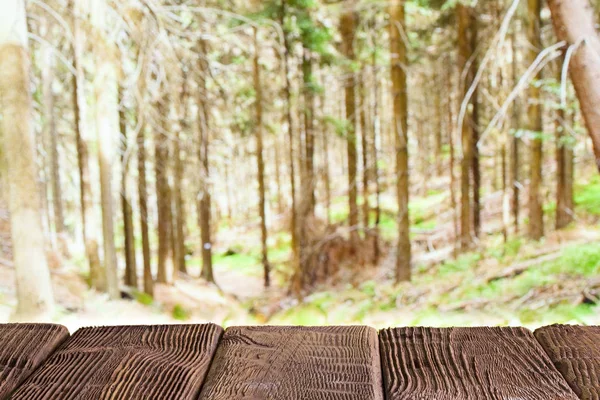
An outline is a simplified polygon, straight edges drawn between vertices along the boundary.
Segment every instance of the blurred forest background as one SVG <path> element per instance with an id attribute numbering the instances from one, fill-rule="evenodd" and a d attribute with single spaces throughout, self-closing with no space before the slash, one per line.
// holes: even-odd
<path id="1" fill-rule="evenodd" d="M 600 323 L 600 116 L 600 44 L 594 24 L 600 13 L 600 2 L 544 0 L 118 0 L 3 0 L 0 21 L 0 150 L 0 320 L 53 320 L 69 325 L 214 321 L 223 324 L 367 324 L 379 327 L 394 325 L 541 325 L 555 322 Z"/>

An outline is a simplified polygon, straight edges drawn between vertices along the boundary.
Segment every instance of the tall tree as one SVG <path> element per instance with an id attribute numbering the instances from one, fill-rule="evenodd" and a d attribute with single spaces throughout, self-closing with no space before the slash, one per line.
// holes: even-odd
<path id="1" fill-rule="evenodd" d="M 196 97 L 198 106 L 198 122 L 199 142 L 198 153 L 201 167 L 200 178 L 199 210 L 202 251 L 202 270 L 201 275 L 203 279 L 213 283 L 215 282 L 213 273 L 212 258 L 211 223 L 211 201 L 210 180 L 209 139 L 210 113 L 206 98 L 207 94 L 207 80 L 209 76 L 209 68 L 206 42 L 202 39 L 199 43 L 199 70 L 201 74 L 198 81 L 199 89 Z"/>
<path id="2" fill-rule="evenodd" d="M 472 215 L 470 189 L 470 175 L 473 158 L 473 136 L 471 119 L 471 115 L 467 112 L 462 123 L 461 130 L 462 153 L 460 182 L 461 190 L 461 199 L 460 236 L 461 248 L 464 250 L 470 247 L 472 240 L 471 226 L 472 222 Z M 457 18 L 458 22 L 458 64 L 461 99 L 465 97 L 471 84 L 472 79 L 472 75 L 469 62 L 472 56 L 472 52 L 471 41 L 469 40 L 471 19 L 470 15 L 471 11 L 469 7 L 459 3 L 456 7 Z"/>
<path id="3" fill-rule="evenodd" d="M 356 76 L 352 64 L 355 60 L 354 41 L 356 33 L 356 26 L 357 14 L 355 9 L 356 5 L 355 0 L 347 0 L 342 4 L 343 10 L 340 19 L 340 29 L 342 37 L 342 53 L 347 59 L 348 66 L 346 69 L 346 73 L 344 89 L 345 93 L 346 130 L 347 150 L 348 174 L 349 223 L 351 235 L 351 239 L 353 243 L 358 243 L 358 212 L 357 197 L 358 193 L 357 188 L 357 147 L 356 143 L 357 121 L 355 92 L 356 86 Z"/>
<path id="4" fill-rule="evenodd" d="M 260 51 L 258 35 L 258 29 L 254 27 L 254 46 L 253 69 L 254 88 L 256 93 L 255 108 L 256 128 L 255 126 L 256 146 L 257 170 L 259 193 L 259 210 L 261 233 L 262 261 L 264 272 L 264 287 L 270 287 L 270 266 L 268 258 L 268 250 L 267 243 L 268 237 L 266 221 L 265 180 L 265 176 L 263 154 L 263 107 L 262 85 L 260 73 L 260 65 L 259 61 L 260 55 Z"/>
<path id="5" fill-rule="evenodd" d="M 39 200 L 36 173 L 33 133 L 31 129 L 32 105 L 30 94 L 28 41 L 25 5 L 25 0 L 4 2 L 0 20 L 0 108 L 2 115 L 0 129 L 0 136 L 7 151 L 0 152 L 0 156 L 4 155 L 9 194 L 8 199 L 11 221 L 11 232 L 16 279 L 17 307 L 12 319 L 32 321 L 47 319 L 52 315 L 54 305 L 50 274 L 45 254 L 45 245 L 39 210 Z"/>
<path id="6" fill-rule="evenodd" d="M 592 140 L 596 161 L 596 165 L 600 173 L 600 111 L 597 106 L 600 102 L 600 52 L 600 39 L 595 28 L 594 11 L 588 0 L 573 0 L 569 1 L 549 0 L 549 4 L 556 33 L 559 39 L 565 41 L 571 46 L 576 46 L 572 56 L 570 73 L 577 95 L 589 134 Z"/>
<path id="7" fill-rule="evenodd" d="M 473 232 L 476 237 L 480 237 L 481 227 L 481 173 L 479 143 L 479 116 L 480 112 L 478 95 L 479 90 L 475 86 L 471 99 L 471 106 L 472 108 L 470 121 L 473 147 L 472 154 L 472 165 L 471 163 L 473 182 Z M 471 53 L 470 62 L 471 62 L 469 78 L 469 86 L 472 84 L 475 74 L 479 67 L 477 52 L 478 36 L 478 24 L 477 13 L 474 7 L 469 10 L 470 20 L 469 24 L 470 32 L 470 49 Z"/>
<path id="8" fill-rule="evenodd" d="M 175 270 L 180 272 L 187 273 L 186 261 L 185 238 L 185 204 L 182 190 L 184 171 L 183 151 L 181 145 L 188 130 L 187 119 L 188 100 L 187 85 L 188 85 L 186 72 L 183 72 L 181 79 L 181 83 L 178 113 L 179 122 L 178 131 L 175 136 L 173 148 L 174 166 L 174 181 L 173 185 L 174 207 L 173 229 L 175 246 L 174 247 Z"/>
<path id="9" fill-rule="evenodd" d="M 513 132 L 513 136 L 511 142 L 511 151 L 510 178 L 512 189 L 511 209 L 515 232 L 519 232 L 520 204 L 520 192 L 521 188 L 520 179 L 520 139 L 517 133 L 521 126 L 521 110 L 518 97 L 512 104 L 511 124 Z M 512 75 L 512 82 L 516 86 L 519 78 L 518 69 L 517 39 L 516 27 L 511 31 Z"/>
<path id="10" fill-rule="evenodd" d="M 60 170 L 59 149 L 59 141 L 56 123 L 55 112 L 55 96 L 53 88 L 54 82 L 54 50 L 51 44 L 47 43 L 42 46 L 42 50 L 44 54 L 42 73 L 43 110 L 44 120 L 44 135 L 48 140 L 49 147 L 47 151 L 50 155 L 50 179 L 52 191 L 52 203 L 54 219 L 54 227 L 55 231 L 59 236 L 64 233 L 65 229 L 64 223 L 63 198 Z"/>
<path id="11" fill-rule="evenodd" d="M 89 152 L 89 136 L 86 124 L 85 113 L 85 76 L 81 60 L 85 47 L 85 37 L 81 25 L 81 21 L 84 17 L 87 10 L 83 10 L 80 2 L 72 0 L 71 7 L 73 38 L 73 66 L 76 72 L 72 77 L 72 86 L 73 92 L 72 96 L 74 115 L 74 128 L 76 141 L 79 178 L 79 190 L 82 227 L 82 232 L 89 269 L 90 282 L 92 287 L 101 291 L 106 291 L 106 282 L 105 275 L 100 262 L 98 238 L 98 218 L 92 202 L 94 195 L 90 177 Z"/>
<path id="12" fill-rule="evenodd" d="M 95 35 L 94 49 L 96 58 L 96 73 L 94 83 L 94 92 L 96 100 L 95 120 L 97 129 L 99 166 L 100 178 L 105 270 L 106 274 L 107 290 L 111 299 L 119 299 L 119 293 L 117 271 L 117 261 L 114 237 L 114 224 L 112 178 L 112 170 L 114 151 L 113 135 L 118 131 L 118 116 L 117 57 L 116 47 L 106 33 L 107 25 L 108 6 L 105 0 L 92 0 L 91 17 Z"/>
<path id="13" fill-rule="evenodd" d="M 173 265 L 171 239 L 172 218 L 171 207 L 171 198 L 168 177 L 169 151 L 169 120 L 168 111 L 169 95 L 164 95 L 159 99 L 155 105 L 155 110 L 157 117 L 160 121 L 160 128 L 155 131 L 154 144 L 155 142 L 155 167 L 158 220 L 158 260 L 156 281 L 159 283 L 169 283 L 169 277 L 172 272 Z"/>
<path id="14" fill-rule="evenodd" d="M 396 167 L 395 171 L 397 183 L 398 220 L 398 239 L 395 276 L 397 282 L 411 280 L 411 255 L 409 209 L 408 121 L 407 74 L 407 58 L 405 10 L 405 1 L 390 0 L 390 38 L 391 70 L 393 109 L 393 120 L 392 129 L 395 140 L 396 162 Z"/>
<path id="15" fill-rule="evenodd" d="M 135 248 L 133 217 L 132 200 L 129 194 L 128 182 L 129 170 L 129 150 L 127 126 L 127 118 L 124 100 L 124 88 L 119 84 L 119 124 L 121 136 L 121 186 L 120 193 L 123 218 L 124 249 L 125 257 L 125 274 L 124 281 L 125 285 L 132 287 L 137 288 L 138 284 L 137 279 L 136 253 Z"/>
<path id="16" fill-rule="evenodd" d="M 542 142 L 543 118 L 539 84 L 531 83 L 528 92 L 527 121 L 527 129 L 531 135 L 530 146 L 530 175 L 529 198 L 529 228 L 528 232 L 531 239 L 539 240 L 544 235 L 543 208 L 541 193 L 542 177 L 542 167 L 543 155 Z M 533 64 L 542 48 L 541 35 L 541 0 L 528 0 L 527 34 L 529 45 L 526 55 L 527 65 Z"/>

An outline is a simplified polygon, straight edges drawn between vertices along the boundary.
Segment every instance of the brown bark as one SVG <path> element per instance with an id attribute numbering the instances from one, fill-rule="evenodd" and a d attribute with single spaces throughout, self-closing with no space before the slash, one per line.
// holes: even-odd
<path id="1" fill-rule="evenodd" d="M 345 80 L 345 109 L 347 125 L 346 138 L 347 144 L 348 177 L 349 221 L 350 235 L 353 243 L 358 243 L 358 212 L 357 197 L 358 193 L 357 188 L 357 148 L 356 144 L 357 124 L 356 102 L 355 97 L 356 81 L 356 77 L 351 67 L 347 67 L 346 72 L 347 76 Z M 347 58 L 347 62 L 351 64 L 355 59 L 354 44 L 356 19 L 355 4 L 354 0 L 348 0 L 344 4 L 340 20 L 340 27 L 342 38 L 342 53 Z"/>
<path id="2" fill-rule="evenodd" d="M 519 98 L 513 102 L 512 109 L 511 123 L 514 135 L 511 141 L 511 150 L 510 179 L 512 188 L 511 209 L 515 232 L 519 233 L 520 203 L 520 192 L 521 186 L 520 181 L 520 139 L 516 133 L 521 127 L 521 115 Z M 511 35 L 512 60 L 512 77 L 513 85 L 517 84 L 519 79 L 518 70 L 516 36 L 516 28 L 514 28 Z"/>
<path id="3" fill-rule="evenodd" d="M 369 226 L 370 207 L 369 200 L 370 191 L 369 184 L 369 140 L 368 136 L 369 136 L 367 117 L 367 113 L 368 107 L 366 90 L 365 85 L 365 77 L 366 73 L 364 67 L 360 74 L 359 90 L 360 102 L 360 115 L 361 137 L 362 178 L 363 200 L 362 206 L 363 226 L 365 237 L 366 238 L 368 234 Z"/>
<path id="4" fill-rule="evenodd" d="M 209 74 L 209 65 L 206 57 L 207 49 L 205 41 L 201 40 L 199 44 L 200 48 L 199 69 L 202 74 L 199 79 L 199 88 L 201 90 L 197 93 L 199 140 L 198 156 L 201 168 L 200 175 L 199 216 L 200 222 L 202 253 L 202 266 L 201 277 L 209 282 L 215 283 L 213 271 L 212 258 L 211 219 L 210 167 L 209 153 L 210 133 L 210 114 L 206 100 L 207 90 L 207 81 Z"/>
<path id="5" fill-rule="evenodd" d="M 530 167 L 529 206 L 529 227 L 528 231 L 529 237 L 535 240 L 541 239 L 544 234 L 543 211 L 543 203 L 541 195 L 542 175 L 542 163 L 543 153 L 541 136 L 543 128 L 540 88 L 536 85 L 532 83 L 529 88 L 528 93 L 528 114 L 527 129 L 532 136 L 530 147 Z M 542 47 L 541 38 L 541 0 L 528 0 L 527 35 L 530 47 L 526 52 L 527 65 L 532 65 Z"/>
<path id="6" fill-rule="evenodd" d="M 123 101 L 122 101 L 124 94 L 123 87 L 119 86 L 119 96 L 120 102 L 119 117 L 119 121 L 121 137 L 121 189 L 120 193 L 123 218 L 124 234 L 125 270 L 124 282 L 126 286 L 137 288 L 138 284 L 137 279 L 137 270 L 135 248 L 133 218 L 133 212 L 128 187 L 129 163 L 129 158 L 126 114 Z"/>
<path id="7" fill-rule="evenodd" d="M 90 181 L 89 148 L 85 118 L 82 118 L 85 102 L 84 84 L 85 80 L 84 71 L 80 61 L 84 50 L 84 38 L 80 23 L 80 12 L 76 0 L 70 3 L 71 9 L 73 33 L 73 66 L 76 72 L 72 77 L 72 96 L 74 115 L 74 126 L 79 176 L 79 196 L 82 224 L 82 235 L 84 242 L 89 271 L 91 287 L 104 292 L 106 288 L 105 275 L 100 262 L 99 249 L 97 234 L 97 219 L 92 200 L 94 196 L 92 186 Z"/>
<path id="8" fill-rule="evenodd" d="M 455 164 L 456 164 L 455 155 L 455 150 L 454 141 L 455 133 L 453 117 L 453 99 L 452 95 L 453 91 L 452 78 L 452 69 L 447 68 L 446 84 L 447 100 L 447 124 L 449 148 L 449 157 L 450 193 L 450 197 L 453 219 L 453 227 L 455 242 L 459 239 L 459 224 L 457 212 L 456 189 Z M 456 245 L 454 251 L 456 254 Z M 453 59 L 449 58 L 450 62 Z"/>
<path id="9" fill-rule="evenodd" d="M 556 112 L 556 119 L 555 123 L 556 129 L 556 164 L 557 168 L 556 177 L 556 215 L 555 226 L 557 230 L 562 229 L 569 225 L 574 219 L 573 179 L 573 160 L 574 156 L 572 146 L 567 139 L 566 128 L 566 110 L 561 106 Z M 558 64 L 557 75 L 559 82 L 561 75 L 564 59 L 561 59 L 562 62 Z"/>
<path id="10" fill-rule="evenodd" d="M 471 246 L 472 240 L 471 232 L 472 216 L 470 190 L 470 175 L 473 158 L 473 143 L 471 117 L 468 112 L 466 114 L 461 129 L 462 154 L 460 183 L 461 191 L 461 212 L 460 223 L 461 231 L 460 235 L 461 249 L 466 250 Z M 460 99 L 464 98 L 472 80 L 472 76 L 471 72 L 464 73 L 472 54 L 471 43 L 469 39 L 470 21 L 470 9 L 462 4 L 458 4 L 456 9 L 458 22 L 458 45 L 459 49 L 458 56 L 459 77 L 466 76 L 466 79 L 459 79 L 459 85 L 461 94 Z"/>
<path id="11" fill-rule="evenodd" d="M 470 123 L 471 123 L 472 142 L 473 146 L 472 158 L 473 196 L 473 230 L 475 237 L 479 237 L 481 232 L 481 178 L 480 157 L 478 144 L 479 142 L 479 109 L 478 90 L 476 87 L 471 98 L 472 112 Z M 478 26 L 477 15 L 474 9 L 470 9 L 470 40 L 472 65 L 470 66 L 472 72 L 469 76 L 469 87 L 472 83 L 476 72 L 479 68 L 478 59 L 476 53 L 478 37 Z"/>
<path id="12" fill-rule="evenodd" d="M 371 61 L 373 84 L 373 123 L 372 127 L 373 131 L 372 150 L 371 149 L 372 159 L 372 179 L 375 185 L 376 198 L 375 209 L 375 216 L 373 237 L 374 243 L 374 257 L 373 261 L 374 265 L 378 264 L 381 254 L 379 239 L 379 228 L 381 217 L 381 209 L 380 204 L 381 192 L 380 175 L 378 163 L 379 157 L 380 128 L 379 107 L 379 78 L 377 64 L 377 52 L 376 54 L 378 33 L 374 28 L 372 33 L 373 41 L 373 49 Z M 373 19 L 373 26 L 375 27 L 377 19 Z"/>
<path id="13" fill-rule="evenodd" d="M 168 283 L 172 264 L 172 250 L 170 237 L 172 221 L 170 189 L 168 179 L 169 141 L 167 135 L 168 128 L 166 121 L 168 118 L 168 96 L 165 95 L 156 106 L 157 117 L 162 121 L 161 126 L 164 129 L 160 131 L 155 131 L 155 168 L 158 220 L 158 253 L 157 276 L 156 281 L 159 283 Z"/>
<path id="14" fill-rule="evenodd" d="M 289 61 L 291 46 L 289 42 L 288 32 L 284 29 L 283 35 L 284 45 L 284 52 L 283 56 L 285 80 L 285 86 L 284 86 L 286 110 L 285 117 L 287 123 L 288 139 L 289 166 L 291 199 L 290 222 L 292 257 L 292 266 L 295 273 L 295 278 L 292 284 L 292 288 L 294 292 L 298 293 L 302 284 L 301 279 L 302 273 L 300 261 L 301 257 L 299 247 L 296 195 L 295 173 L 294 150 L 295 134 L 292 115 L 292 99 Z M 285 20 L 287 13 L 287 0 L 282 0 L 280 9 L 279 22 L 282 27 L 285 27 Z"/>
<path id="15" fill-rule="evenodd" d="M 598 106 L 600 102 L 600 39 L 595 28 L 594 10 L 590 5 L 588 0 L 548 0 L 556 33 L 559 39 L 567 42 L 569 46 L 578 45 L 577 49 L 573 52 L 570 69 L 570 73 L 585 121 L 588 132 L 592 140 L 597 167 L 600 172 L 600 110 Z"/>
<path id="16" fill-rule="evenodd" d="M 303 50 L 302 65 L 304 105 L 305 155 L 305 171 L 303 175 L 305 182 L 302 183 L 303 196 L 301 202 L 301 213 L 303 221 L 314 214 L 315 202 L 315 189 L 316 183 L 314 169 L 314 159 L 315 131 L 314 123 L 315 105 L 313 74 L 313 64 L 310 50 L 306 46 Z"/>
<path id="17" fill-rule="evenodd" d="M 406 45 L 403 39 L 405 26 L 405 1 L 392 1 L 390 3 L 390 49 L 392 60 L 391 72 L 393 108 L 394 115 L 393 126 L 393 133 L 395 138 L 396 158 L 396 168 L 398 212 L 398 239 L 395 278 L 396 282 L 411 280 L 411 248 L 409 232 L 410 227 L 409 218 L 409 175 L 408 152 L 408 110 L 407 87 L 407 52 Z"/>
<path id="18" fill-rule="evenodd" d="M 138 118 L 142 119 L 139 122 L 140 127 L 137 135 L 138 155 L 138 197 L 140 213 L 140 224 L 142 240 L 143 270 L 143 281 L 144 293 L 154 296 L 154 279 L 152 275 L 151 260 L 151 253 L 149 239 L 149 231 L 148 220 L 149 216 L 148 207 L 146 169 L 146 147 L 145 143 L 146 135 L 146 127 L 145 116 L 141 110 L 142 106 L 138 101 Z"/>
<path id="19" fill-rule="evenodd" d="M 174 248 L 173 248 L 175 264 L 175 271 L 179 271 L 187 274 L 186 260 L 185 235 L 185 204 L 182 189 L 184 172 L 183 155 L 181 144 L 188 132 L 187 113 L 188 106 L 187 77 L 183 73 L 182 80 L 182 85 L 179 102 L 179 130 L 176 134 L 173 147 L 174 167 L 173 195 L 174 197 L 174 219 L 173 217 L 174 228 L 173 232 Z"/>
<path id="20" fill-rule="evenodd" d="M 434 103 L 436 119 L 435 134 L 435 154 L 436 172 L 439 177 L 443 174 L 443 127 L 444 123 L 443 119 L 442 92 L 441 88 L 443 83 L 443 79 L 441 73 L 436 73 L 434 79 L 435 86 L 434 91 Z M 446 94 L 450 96 L 450 93 Z"/>
<path id="21" fill-rule="evenodd" d="M 253 70 L 254 86 L 256 93 L 255 114 L 256 112 L 256 149 L 259 195 L 259 208 L 261 235 L 262 255 L 262 263 L 264 271 L 264 287 L 270 287 L 270 265 L 268 259 L 268 251 L 267 242 L 268 236 L 266 223 L 265 180 L 263 153 L 263 121 L 262 86 L 260 74 L 258 30 L 254 28 L 254 47 Z"/>

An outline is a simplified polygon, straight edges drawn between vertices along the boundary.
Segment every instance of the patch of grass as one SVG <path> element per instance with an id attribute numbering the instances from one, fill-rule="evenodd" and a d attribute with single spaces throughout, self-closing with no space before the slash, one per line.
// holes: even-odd
<path id="1" fill-rule="evenodd" d="M 476 264 L 481 260 L 481 254 L 477 253 L 466 253 L 461 255 L 455 260 L 451 260 L 447 261 L 440 265 L 438 272 L 438 276 L 441 277 L 447 276 L 454 273 L 463 272 L 473 269 Z"/>
<path id="2" fill-rule="evenodd" d="M 578 208 L 592 215 L 600 216 L 600 177 L 596 176 L 588 182 L 590 183 L 580 185 L 576 185 L 575 192 L 575 202 Z"/>
<path id="3" fill-rule="evenodd" d="M 181 305 L 180 304 L 176 304 L 173 308 L 172 312 L 172 316 L 174 319 L 184 321 L 189 319 L 191 315 L 191 313 Z"/>
<path id="4" fill-rule="evenodd" d="M 146 293 L 138 291 L 134 291 L 133 294 L 136 301 L 141 304 L 148 306 L 153 304 L 154 300 L 152 296 Z"/>
<path id="5" fill-rule="evenodd" d="M 260 263 L 257 257 L 253 255 L 245 253 L 237 253 L 232 255 L 220 254 L 213 256 L 213 267 L 216 269 L 234 270 L 250 276 L 260 274 Z"/>
<path id="6" fill-rule="evenodd" d="M 600 244 L 576 245 L 569 246 L 564 249 L 560 258 L 547 264 L 544 269 L 546 273 L 553 274 L 567 273 L 576 275 L 593 276 L 600 274 Z"/>

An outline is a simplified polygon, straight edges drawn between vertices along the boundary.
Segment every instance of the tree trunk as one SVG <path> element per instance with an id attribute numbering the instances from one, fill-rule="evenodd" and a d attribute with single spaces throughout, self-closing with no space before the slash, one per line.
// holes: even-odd
<path id="1" fill-rule="evenodd" d="M 573 82 L 589 134 L 592 140 L 597 167 L 600 173 L 600 110 L 598 106 L 600 102 L 600 46 L 600 40 L 595 28 L 594 10 L 590 5 L 588 0 L 548 0 L 556 33 L 559 39 L 565 41 L 571 46 L 578 46 L 573 53 L 570 70 L 571 78 Z"/>
<path id="2" fill-rule="evenodd" d="M 29 75 L 29 57 L 27 47 L 27 33 L 25 4 L 23 0 L 5 2 L 0 17 L 0 82 L 0 108 L 3 114 L 0 127 L 0 143 L 4 144 L 6 150 L 0 154 L 4 154 L 8 189 L 8 199 L 11 222 L 11 235 L 16 278 L 17 307 L 11 319 L 22 321 L 48 320 L 52 315 L 54 305 L 50 275 L 45 255 L 45 246 L 40 214 L 33 135 L 31 130 L 32 110 Z"/>
<path id="3" fill-rule="evenodd" d="M 125 274 L 124 281 L 125 285 L 136 288 L 138 287 L 137 276 L 137 270 L 135 248 L 133 218 L 132 202 L 129 193 L 128 187 L 129 163 L 129 152 L 126 115 L 123 101 L 124 91 L 123 87 L 119 85 L 119 96 L 120 102 L 119 117 L 119 121 L 121 137 L 121 190 L 120 194 L 123 217 L 125 264 Z"/>
<path id="4" fill-rule="evenodd" d="M 379 229 L 381 214 L 380 201 L 381 189 L 378 164 L 379 156 L 380 127 L 379 110 L 379 78 L 377 64 L 377 39 L 379 32 L 373 29 L 373 47 L 371 63 L 373 83 L 373 123 L 372 127 L 373 131 L 372 150 L 372 179 L 375 185 L 376 198 L 375 211 L 374 231 L 373 235 L 374 245 L 374 257 L 373 261 L 374 265 L 378 264 L 380 256 Z M 373 27 L 375 28 L 377 19 L 373 19 Z"/>
<path id="5" fill-rule="evenodd" d="M 49 142 L 49 149 L 45 149 L 50 155 L 50 179 L 52 191 L 52 203 L 54 219 L 54 227 L 58 238 L 65 232 L 62 193 L 60 174 L 59 151 L 59 143 L 56 125 L 53 87 L 54 75 L 54 51 L 49 44 L 44 44 L 42 48 L 44 56 L 42 72 L 42 80 L 44 127 L 44 136 L 48 138 Z"/>
<path id="6" fill-rule="evenodd" d="M 481 178 L 480 157 L 478 144 L 479 142 L 479 112 L 478 89 L 476 88 L 471 98 L 472 110 L 472 115 L 470 121 L 471 125 L 472 141 L 473 148 L 472 157 L 473 197 L 473 230 L 475 237 L 479 237 L 481 232 Z M 479 68 L 478 59 L 476 52 L 478 40 L 478 24 L 477 15 L 475 9 L 470 9 L 470 34 L 471 56 L 472 64 L 470 68 L 469 83 L 467 88 L 472 84 L 475 74 Z"/>
<path id="7" fill-rule="evenodd" d="M 83 117 L 86 104 L 84 86 L 85 79 L 83 67 L 80 62 L 84 49 L 84 39 L 80 24 L 81 10 L 77 1 L 73 0 L 71 4 L 73 33 L 73 66 L 76 72 L 72 79 L 72 96 L 74 115 L 74 127 L 76 143 L 79 175 L 79 189 L 82 226 L 82 232 L 88 264 L 91 287 L 101 291 L 106 291 L 106 283 L 105 274 L 101 266 L 97 233 L 99 231 L 97 214 L 93 205 L 94 194 L 90 179 L 89 152 L 89 141 L 85 119 Z"/>
<path id="8" fill-rule="evenodd" d="M 168 95 L 164 95 L 159 101 L 156 107 L 156 114 L 161 121 L 160 125 L 164 129 L 155 131 L 155 168 L 158 220 L 158 254 L 157 275 L 156 279 L 158 283 L 169 283 L 169 279 L 172 275 L 172 258 L 171 233 L 172 217 L 170 191 L 168 179 L 169 145 L 169 141 L 167 135 L 169 129 L 167 121 L 168 117 Z"/>
<path id="9" fill-rule="evenodd" d="M 454 141 L 455 133 L 453 117 L 453 101 L 452 92 L 454 94 L 452 82 L 452 69 L 448 68 L 446 70 L 447 75 L 446 80 L 447 106 L 447 125 L 449 148 L 449 158 L 450 192 L 450 197 L 452 212 L 454 240 L 455 244 L 454 249 L 455 254 L 457 249 L 456 244 L 459 238 L 459 224 L 457 212 L 457 205 L 455 189 L 456 189 L 455 164 L 455 148 Z M 448 61 L 452 61 L 451 56 Z"/>
<path id="10" fill-rule="evenodd" d="M 360 115 L 361 137 L 362 174 L 362 178 L 363 200 L 362 207 L 363 225 L 365 238 L 368 238 L 370 209 L 369 198 L 370 193 L 369 190 L 369 147 L 367 115 L 368 106 L 367 97 L 365 86 L 365 77 L 366 73 L 364 67 L 360 73 L 359 91 L 360 101 Z"/>
<path id="11" fill-rule="evenodd" d="M 305 171 L 304 175 L 305 181 L 302 186 L 303 188 L 303 195 L 301 215 L 304 220 L 314 214 L 315 202 L 315 186 L 314 161 L 314 147 L 315 143 L 314 122 L 315 105 L 313 75 L 313 65 L 310 50 L 306 46 L 303 50 L 302 64 L 304 103 L 305 108 L 304 113 L 305 143 Z"/>
<path id="12" fill-rule="evenodd" d="M 143 279 L 144 293 L 154 296 L 154 279 L 152 275 L 151 260 L 151 253 L 149 239 L 149 232 L 148 219 L 149 217 L 147 191 L 146 168 L 146 147 L 145 143 L 146 135 L 146 117 L 141 109 L 142 105 L 138 103 L 138 118 L 140 118 L 139 125 L 139 130 L 137 135 L 138 155 L 138 191 L 140 215 L 140 224 L 142 239 L 143 269 Z"/>
<path id="13" fill-rule="evenodd" d="M 442 92 L 441 88 L 443 84 L 442 73 L 438 73 L 434 75 L 434 84 L 435 82 L 434 94 L 436 122 L 435 133 L 435 151 L 436 173 L 438 176 L 442 176 L 443 172 L 443 127 L 444 123 L 443 119 L 442 96 Z M 450 96 L 450 93 L 446 94 Z"/>
<path id="14" fill-rule="evenodd" d="M 207 91 L 207 87 L 206 83 L 209 75 L 209 67 L 207 59 L 207 50 L 205 41 L 201 40 L 199 44 L 200 48 L 200 54 L 199 69 L 202 75 L 199 79 L 199 85 L 200 91 L 197 95 L 198 111 L 199 143 L 198 156 L 201 166 L 200 179 L 199 211 L 202 251 L 202 266 L 201 277 L 210 283 L 215 283 L 213 271 L 212 258 L 211 219 L 210 166 L 209 154 L 210 114 L 206 100 Z"/>
<path id="15" fill-rule="evenodd" d="M 96 31 L 95 50 L 97 67 L 94 84 L 96 103 L 96 116 L 101 195 L 102 218 L 104 250 L 104 260 L 108 295 L 112 300 L 120 297 L 118 281 L 116 252 L 114 238 L 114 222 L 112 180 L 112 172 L 114 149 L 113 136 L 118 130 L 118 100 L 116 48 L 105 35 L 107 6 L 104 0 L 93 0 L 92 17 L 92 22 Z"/>
<path id="16" fill-rule="evenodd" d="M 299 293 L 302 283 L 301 279 L 302 273 L 300 260 L 301 260 L 299 245 L 297 215 L 295 173 L 294 150 L 295 133 L 293 124 L 292 111 L 292 96 L 291 89 L 289 59 L 291 48 L 289 41 L 288 33 L 285 27 L 285 20 L 287 13 L 287 0 L 282 0 L 280 9 L 279 22 L 284 29 L 283 33 L 284 47 L 283 62 L 284 60 L 285 87 L 284 85 L 285 96 L 286 118 L 288 134 L 288 142 L 290 184 L 291 198 L 290 223 L 292 256 L 292 267 L 295 272 L 295 278 L 292 284 L 292 289 L 295 293 Z"/>
<path id="17" fill-rule="evenodd" d="M 521 112 L 520 103 L 517 97 L 513 103 L 512 110 L 511 122 L 514 135 L 511 141 L 511 155 L 510 178 L 512 189 L 511 209 L 515 233 L 519 233 L 520 203 L 520 192 L 521 186 L 520 181 L 520 139 L 516 132 L 521 128 Z M 512 79 L 515 87 L 519 79 L 517 57 L 516 34 L 516 28 L 513 28 L 511 40 L 512 54 Z"/>
<path id="18" fill-rule="evenodd" d="M 390 49 L 392 60 L 391 72 L 393 108 L 394 117 L 393 128 L 396 151 L 396 167 L 398 214 L 398 241 L 395 276 L 396 282 L 411 280 L 411 254 L 409 212 L 409 174 L 408 151 L 408 110 L 407 87 L 407 53 L 406 44 L 403 38 L 406 34 L 405 30 L 405 1 L 390 1 Z"/>
<path id="19" fill-rule="evenodd" d="M 543 157 L 542 140 L 541 136 L 543 128 L 540 88 L 533 83 L 529 85 L 528 98 L 528 121 L 527 128 L 530 135 L 532 135 L 530 147 L 530 176 L 529 199 L 529 238 L 536 240 L 541 239 L 544 234 L 543 211 L 543 207 L 541 195 L 542 177 L 542 165 Z M 541 37 L 541 0 L 528 0 L 528 29 L 527 34 L 529 43 L 529 47 L 526 53 L 527 66 L 533 64 L 542 48 Z"/>
<path id="20" fill-rule="evenodd" d="M 268 258 L 266 214 L 265 193 L 265 182 L 263 152 L 263 131 L 262 120 L 263 116 L 262 93 L 262 86 L 260 75 L 258 30 L 254 28 L 254 46 L 253 71 L 254 85 L 256 93 L 256 98 L 255 109 L 256 115 L 256 146 L 257 168 L 259 192 L 259 209 L 261 233 L 262 257 L 262 261 L 264 272 L 264 287 L 270 287 L 270 267 Z"/>
<path id="21" fill-rule="evenodd" d="M 188 101 L 187 84 L 187 77 L 183 73 L 182 80 L 182 85 L 179 102 L 179 132 L 176 134 L 173 148 L 174 156 L 174 181 L 173 185 L 174 205 L 174 216 L 173 220 L 174 226 L 173 235 L 175 244 L 173 249 L 175 257 L 175 270 L 187 274 L 186 260 L 185 235 L 185 205 L 182 190 L 184 171 L 181 143 L 188 131 L 187 118 Z"/>
<path id="22" fill-rule="evenodd" d="M 460 225 L 461 231 L 460 235 L 461 249 L 466 251 L 471 245 L 472 239 L 471 234 L 472 214 L 471 210 L 470 185 L 470 175 L 473 157 L 473 134 L 472 130 L 471 115 L 467 112 L 464 118 L 461 129 L 462 154 L 461 165 L 461 175 L 460 179 L 461 187 L 461 212 Z M 460 98 L 463 99 L 467 93 L 472 81 L 472 73 L 465 70 L 472 55 L 471 43 L 469 39 L 470 21 L 470 8 L 461 4 L 456 5 L 458 24 L 458 45 L 459 49 L 458 56 Z M 467 79 L 462 79 L 463 75 Z"/>
<path id="23" fill-rule="evenodd" d="M 357 119 L 355 95 L 356 83 L 356 77 L 351 67 L 347 67 L 346 72 L 347 76 L 345 80 L 345 109 L 347 125 L 346 135 L 347 143 L 348 173 L 349 222 L 350 234 L 352 243 L 358 243 L 358 212 L 357 197 L 358 193 L 357 188 L 357 148 L 356 144 L 357 124 Z M 354 9 L 355 5 L 354 0 L 348 0 L 343 7 L 344 10 L 341 15 L 340 22 L 340 27 L 342 38 L 342 51 L 348 63 L 354 62 L 355 58 L 354 48 L 355 28 L 357 16 Z"/>
<path id="24" fill-rule="evenodd" d="M 567 125 L 565 108 L 561 106 L 556 112 L 556 119 L 555 123 L 556 129 L 556 162 L 557 168 L 556 185 L 556 217 L 555 226 L 557 230 L 562 229 L 569 225 L 574 219 L 574 211 L 573 207 L 574 203 L 573 194 L 573 150 L 572 145 L 568 140 L 565 127 Z M 561 81 L 562 66 L 564 62 L 564 56 L 558 65 L 557 72 L 558 80 Z"/>

